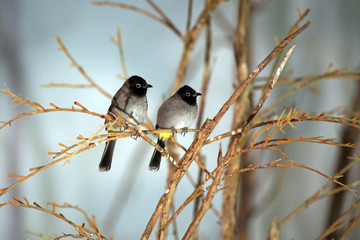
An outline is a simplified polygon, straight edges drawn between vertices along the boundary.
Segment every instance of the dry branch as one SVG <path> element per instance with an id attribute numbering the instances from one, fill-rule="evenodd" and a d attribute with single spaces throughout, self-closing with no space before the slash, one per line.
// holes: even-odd
<path id="1" fill-rule="evenodd" d="M 310 22 L 307 23 L 282 41 L 251 73 L 235 91 L 219 111 L 213 119 L 207 119 L 203 125 L 200 131 L 186 153 L 180 161 L 179 168 L 175 170 L 168 184 L 166 192 L 161 198 L 157 207 L 153 215 L 142 236 L 142 239 L 148 239 L 156 222 L 156 219 L 160 217 L 160 213 L 162 213 L 160 221 L 160 231 L 158 234 L 158 238 L 163 239 L 165 235 L 165 229 L 163 229 L 167 221 L 168 212 L 170 207 L 171 200 L 175 191 L 176 187 L 195 157 L 197 156 L 205 141 L 230 107 L 234 102 L 243 92 L 250 82 L 252 82 L 257 75 L 270 63 L 272 59 L 288 45 L 293 39 L 307 28 L 310 26 Z M 161 211 L 157 210 L 161 207 Z"/>
<path id="2" fill-rule="evenodd" d="M 90 226 L 93 230 L 90 229 L 85 227 L 85 224 L 79 224 L 79 225 L 68 219 L 61 213 L 56 212 L 55 209 L 57 207 L 63 208 L 67 205 L 63 205 L 51 204 L 53 208 L 49 209 L 41 207 L 38 203 L 34 202 L 31 205 L 25 196 L 23 199 L 27 202 L 25 203 L 20 200 L 15 196 L 12 198 L 16 201 L 8 201 L 4 203 L 0 204 L 0 208 L 6 205 L 12 205 L 26 208 L 33 209 L 44 212 L 53 216 L 65 222 L 70 225 L 74 228 L 74 230 L 78 232 L 77 238 L 79 237 L 83 238 L 90 239 L 92 235 L 99 235 L 99 237 L 103 239 L 105 237 L 101 235 L 100 234 L 96 226 L 96 223 L 93 222 Z M 83 213 L 86 218 L 87 216 L 88 215 L 84 214 L 84 211 L 77 207 L 73 207 L 67 204 L 68 208 L 72 208 L 79 211 Z"/>
<path id="3" fill-rule="evenodd" d="M 101 93 L 110 99 L 112 98 L 112 96 L 97 84 L 85 71 L 82 66 L 79 65 L 72 55 L 71 55 L 59 36 L 56 36 L 56 39 L 58 43 L 60 46 L 59 50 L 64 52 L 65 54 L 71 62 L 71 65 L 76 67 L 78 70 L 90 84 L 91 86 L 95 88 Z"/>
<path id="4" fill-rule="evenodd" d="M 325 122 L 343 125 L 360 130 L 360 122 L 352 112 L 343 117 L 336 117 L 329 114 L 312 114 L 298 111 L 294 108 L 284 112 L 276 119 L 264 116 L 278 104 L 296 91 L 322 79 L 341 78 L 360 79 L 360 72 L 351 72 L 344 69 L 331 70 L 331 64 L 324 74 L 294 78 L 286 77 L 278 78 L 295 45 L 290 48 L 280 64 L 281 54 L 290 42 L 309 26 L 309 22 L 299 28 L 298 24 L 308 15 L 309 9 L 302 13 L 298 7 L 299 19 L 290 29 L 289 36 L 279 43 L 275 49 L 248 75 L 248 55 L 247 43 L 248 31 L 248 20 L 250 8 L 248 1 L 241 1 L 238 23 L 233 40 L 238 82 L 233 93 L 213 118 L 205 121 L 200 130 L 190 128 L 190 132 L 199 132 L 190 147 L 186 149 L 173 139 L 169 141 L 186 152 L 179 162 L 180 155 L 174 157 L 151 140 L 147 135 L 163 132 L 173 132 L 169 129 L 152 130 L 151 124 L 145 125 L 151 130 L 139 130 L 136 125 L 129 123 L 128 131 L 123 132 L 111 131 L 107 134 L 99 134 L 102 130 L 115 124 L 121 125 L 126 124 L 121 116 L 113 121 L 109 116 L 90 111 L 76 100 L 71 108 L 62 108 L 50 102 L 51 108 L 47 108 L 36 102 L 32 102 L 13 93 L 6 87 L 0 92 L 11 96 L 15 106 L 24 104 L 34 109 L 16 116 L 7 122 L 1 122 L 0 129 L 25 116 L 49 112 L 80 112 L 111 121 L 107 124 L 102 126 L 87 137 L 80 134 L 71 146 L 60 142 L 61 151 L 50 152 L 57 159 L 43 166 L 31 168 L 28 175 L 11 174 L 7 176 L 19 179 L 12 186 L 0 188 L 0 197 L 36 174 L 59 162 L 68 163 L 72 157 L 107 141 L 137 135 L 158 150 L 174 164 L 165 192 L 159 201 L 144 231 L 141 239 L 148 239 L 156 223 L 159 222 L 158 239 L 165 239 L 167 230 L 170 225 L 174 226 L 174 237 L 178 238 L 179 233 L 174 225 L 177 217 L 192 201 L 196 201 L 193 218 L 182 239 L 197 239 L 196 229 L 208 210 L 212 208 L 212 201 L 216 193 L 223 190 L 234 198 L 231 204 L 224 199 L 222 213 L 217 215 L 222 218 L 222 239 L 230 239 L 235 235 L 236 217 L 235 211 L 230 214 L 229 208 L 234 211 L 238 194 L 237 181 L 232 180 L 244 173 L 261 169 L 298 167 L 315 173 L 327 179 L 328 183 L 303 203 L 280 222 L 275 218 L 269 232 L 268 239 L 279 239 L 280 228 L 307 207 L 319 200 L 346 190 L 355 194 L 352 188 L 360 185 L 360 179 L 344 185 L 339 179 L 343 173 L 350 169 L 357 160 L 352 161 L 338 173 L 331 177 L 321 171 L 294 161 L 279 147 L 292 143 L 310 143 L 331 145 L 345 148 L 358 149 L 353 141 L 342 143 L 335 139 L 322 137 L 274 138 L 274 133 L 284 132 L 287 126 L 295 128 L 294 122 Z M 192 25 L 192 9 L 193 1 L 189 0 L 185 32 L 181 32 L 167 14 L 153 0 L 145 0 L 155 13 L 127 4 L 104 1 L 93 1 L 94 6 L 111 6 L 134 11 L 160 22 L 176 34 L 185 43 L 174 83 L 174 92 L 182 85 L 195 44 L 202 30 L 205 29 L 205 53 L 202 92 L 197 129 L 201 126 L 211 72 L 211 13 L 223 0 L 207 0 L 202 11 L 196 21 Z M 48 208 L 44 208 L 36 202 L 30 203 L 25 196 L 21 199 L 14 196 L 12 201 L 0 203 L 0 207 L 11 205 L 39 210 L 56 217 L 69 224 L 76 230 L 78 234 L 64 234 L 55 238 L 50 235 L 49 239 L 58 239 L 71 237 L 89 239 L 95 236 L 99 239 L 104 239 L 99 230 L 95 217 L 91 217 L 81 208 L 67 204 L 60 205 L 53 202 L 48 204 Z M 203 146 L 228 137 L 232 137 L 230 146 L 223 158 L 220 142 L 217 166 L 214 170 L 208 171 L 199 153 Z M 341 215 L 319 238 L 323 238 L 340 229 L 344 230 L 342 240 L 360 220 L 360 211 L 352 218 L 348 217 L 360 206 L 359 199 Z M 56 37 L 59 45 L 71 62 L 90 84 L 49 83 L 42 87 L 96 88 L 100 93 L 110 98 L 110 94 L 105 91 L 94 81 L 89 76 L 68 51 L 60 38 Z M 277 151 L 287 163 L 280 163 L 281 159 L 277 159 L 267 164 L 254 166 L 252 164 L 242 167 L 238 164 L 243 154 L 255 150 Z M 254 87 L 254 89 L 262 89 L 262 95 L 255 108 L 251 113 L 243 110 L 250 105 L 242 100 L 249 99 L 250 86 L 259 73 L 276 57 L 272 70 L 265 82 Z M 209 139 L 210 134 L 220 122 L 225 114 L 234 103 L 237 114 L 230 131 Z M 176 210 L 173 198 L 176 189 L 185 174 L 194 185 L 194 190 Z M 294 84 L 293 88 L 288 91 L 269 107 L 260 111 L 277 81 L 279 85 Z M 68 208 L 81 212 L 89 228 L 85 228 L 85 223 L 77 224 L 66 218 L 63 214 L 58 212 L 59 208 Z M 118 28 L 117 39 L 110 39 L 119 47 L 122 71 L 122 78 L 126 78 L 127 74 L 121 40 L 121 34 Z M 206 176 L 200 175 L 196 185 L 187 171 L 193 160 L 199 165 L 199 171 Z M 246 134 L 258 127 L 262 128 L 252 137 L 250 146 L 238 148 L 247 140 Z M 244 231 L 238 232 L 246 240 L 248 226 L 244 226 Z M 218 186 L 224 183 L 233 182 L 237 183 L 230 189 L 229 184 L 222 188 Z M 338 184 L 336 189 L 326 191 L 332 183 Z M 257 140 L 262 133 L 265 140 Z M 317 91 L 317 85 L 311 89 Z M 45 238 L 41 233 L 36 235 Z M 170 154 L 173 148 L 169 148 Z"/>

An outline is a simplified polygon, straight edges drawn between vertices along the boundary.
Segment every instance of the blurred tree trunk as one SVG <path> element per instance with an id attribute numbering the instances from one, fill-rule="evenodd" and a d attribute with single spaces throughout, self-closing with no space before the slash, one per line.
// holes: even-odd
<path id="1" fill-rule="evenodd" d="M 345 198 L 348 193 L 347 191 L 342 191 L 332 196 L 330 203 L 328 212 L 329 216 L 327 217 L 328 221 L 325 227 L 326 230 L 330 225 L 337 220 L 342 213 L 345 203 Z M 346 166 L 349 162 L 349 157 L 355 154 L 353 148 L 346 148 L 342 147 L 339 153 L 337 161 L 337 165 L 334 173 L 338 172 Z M 344 128 L 342 135 L 342 141 L 340 142 L 347 143 L 354 143 L 358 142 L 359 136 L 359 131 L 354 130 L 352 127 L 348 126 Z M 354 97 L 352 109 L 349 109 L 350 112 L 360 112 L 360 81 L 356 81 L 357 86 L 357 90 Z M 337 179 L 345 185 L 349 184 L 349 177 L 350 171 L 346 171 L 342 176 L 344 177 Z M 330 240 L 333 239 L 338 239 L 342 234 L 341 229 L 331 234 L 326 238 Z M 348 117 L 354 117 L 353 115 Z"/>
<path id="2" fill-rule="evenodd" d="M 21 42 L 20 44 L 21 36 L 20 15 L 18 1 L 9 0 L 0 1 L 0 8 L 3 10 L 0 19 L 0 50 L 1 50 L 0 54 L 5 65 L 7 80 L 10 88 L 15 89 L 15 93 L 24 93 L 23 88 L 24 84 L 23 77 L 23 68 L 21 62 Z M 8 156 L 6 164 L 9 173 L 20 173 L 20 156 L 22 144 L 21 124 L 17 124 L 8 140 L 9 148 L 8 146 L 6 155 Z M 23 232 L 19 231 L 19 229 L 24 229 L 24 218 L 22 209 L 15 207 L 17 208 L 11 208 L 12 213 L 9 216 L 9 224 L 7 225 L 12 227 L 6 230 L 9 234 L 5 232 L 1 235 L 11 236 L 15 239 L 23 239 Z M 11 108 L 13 117 L 14 116 L 21 113 L 21 108 Z M 16 188 L 12 190 L 12 195 L 21 196 L 20 189 L 22 188 Z M 13 178 L 8 178 L 12 185 Z"/>
<path id="3" fill-rule="evenodd" d="M 247 225 L 246 216 L 249 208 L 248 195 L 245 188 L 242 189 L 240 202 L 238 199 L 239 193 L 239 180 L 245 181 L 242 185 L 247 185 L 246 179 L 239 175 L 234 175 L 234 176 L 225 180 L 225 186 L 223 194 L 222 217 L 222 240 L 234 239 L 236 230 L 238 230 L 240 234 L 236 235 L 238 239 L 247 239 Z M 234 35 L 233 42 L 236 65 L 237 77 L 237 86 L 248 76 L 249 67 L 248 66 L 248 40 L 250 9 L 250 4 L 248 0 L 242 0 L 239 6 L 237 26 Z M 249 114 L 250 110 L 250 103 L 249 99 L 251 86 L 249 86 L 236 102 L 234 112 L 232 127 L 231 129 L 235 129 L 239 128 Z M 226 171 L 226 175 L 232 173 L 236 169 L 240 167 L 241 157 L 233 158 Z M 231 141 L 238 141 L 235 152 L 236 151 L 240 150 L 246 143 L 247 136 L 244 134 L 240 140 L 235 137 L 232 137 Z M 237 221 L 236 210 L 238 206 L 242 210 L 239 212 L 241 216 Z"/>

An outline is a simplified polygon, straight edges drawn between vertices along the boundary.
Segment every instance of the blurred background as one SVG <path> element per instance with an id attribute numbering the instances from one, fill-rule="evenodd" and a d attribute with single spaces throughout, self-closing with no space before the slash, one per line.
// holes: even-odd
<path id="1" fill-rule="evenodd" d="M 69 51 L 90 77 L 111 94 L 115 93 L 123 83 L 116 75 L 122 74 L 118 48 L 110 41 L 111 36 L 116 38 L 116 29 L 120 26 L 128 75 L 141 75 L 154 87 L 148 91 L 149 110 L 148 115 L 154 121 L 162 99 L 170 97 L 183 45 L 180 39 L 165 26 L 136 12 L 110 7 L 95 6 L 86 0 L 71 1 L 47 0 L 1 0 L 0 5 L 0 83 L 8 86 L 12 92 L 48 107 L 50 102 L 62 107 L 71 107 L 76 100 L 92 112 L 105 113 L 111 101 L 94 89 L 42 88 L 41 84 L 56 83 L 88 84 L 84 78 L 61 51 L 55 37 L 59 36 Z M 35 201 L 44 207 L 47 202 L 67 203 L 81 207 L 90 215 L 95 215 L 101 232 L 116 239 L 139 239 L 164 190 L 167 174 L 167 162 L 163 161 L 159 172 L 154 173 L 147 170 L 153 148 L 143 141 L 126 138 L 117 141 L 112 170 L 106 173 L 99 173 L 98 164 L 105 145 L 101 145 L 74 157 L 67 165 L 58 164 L 33 177 L 0 198 L 0 204 L 15 196 L 26 196 L 30 202 Z M 298 17 L 296 6 L 303 11 L 312 8 L 308 18 L 312 22 L 311 27 L 293 41 L 298 44 L 284 71 L 293 70 L 293 76 L 324 74 L 329 64 L 333 63 L 333 69 L 345 67 L 355 71 L 360 66 L 360 2 L 356 0 L 338 1 L 319 0 L 289 1 L 271 0 L 262 2 L 251 18 L 251 70 L 275 47 L 274 37 L 284 38 Z M 79 134 L 88 137 L 103 125 L 102 119 L 79 113 L 64 113 L 56 112 L 23 117 L 0 131 L 0 188 L 9 186 L 18 179 L 6 176 L 10 174 L 28 175 L 30 168 L 47 164 L 54 159 L 46 153 L 59 151 L 62 147 L 57 144 L 71 145 Z M 224 1 L 212 15 L 213 47 L 211 59 L 213 69 L 204 116 L 209 119 L 215 115 L 232 92 L 236 74 L 232 46 L 232 35 L 235 29 L 239 1 Z M 303 169 L 273 170 L 258 171 L 259 201 L 276 173 L 284 174 L 280 190 L 268 207 L 254 217 L 250 233 L 252 239 L 264 239 L 274 215 L 282 219 L 326 182 L 325 178 Z M 2 239 L 38 239 L 27 232 L 60 235 L 64 232 L 74 232 L 67 224 L 47 214 L 33 210 L 8 205 L 0 208 L 0 230 Z M 299 91 L 278 108 L 276 114 L 280 114 L 285 106 L 294 106 L 298 109 L 310 112 L 323 112 L 352 103 L 356 81 L 340 80 L 323 81 L 319 87 L 319 95 L 303 89 Z M 315 239 L 325 228 L 327 200 L 318 202 L 300 214 L 281 229 L 282 239 Z M 296 144 L 286 149 L 292 159 L 301 162 L 330 175 L 334 174 L 334 160 L 339 149 L 335 147 L 304 144 Z M 200 92 L 203 72 L 204 38 L 202 34 L 196 45 L 184 82 Z M 342 128 L 328 124 L 307 123 L 303 125 L 297 124 L 298 129 L 287 129 L 288 136 L 322 136 L 338 138 Z M 183 33 L 186 25 L 188 1 L 155 1 Z M 200 239 L 220 239 L 219 218 L 210 210 L 200 226 Z M 5 104 L 12 99 L 4 94 L 0 94 L 0 121 L 8 121 L 17 114 L 32 110 L 24 105 L 12 109 L 12 104 Z M 194 189 L 189 181 L 185 178 L 178 187 L 175 197 L 175 203 L 178 207 Z M 193 209 L 191 205 L 178 216 L 178 232 L 182 235 L 191 221 Z M 231 108 L 212 136 L 231 130 L 232 114 Z M 216 167 L 217 147 L 206 146 L 204 151 L 208 157 L 208 170 Z M 59 210 L 68 218 L 79 224 L 85 221 L 76 210 Z M 193 24 L 203 7 L 203 1 L 193 1 Z M 193 133 L 176 139 L 187 148 L 193 139 Z M 154 12 L 145 1 L 123 1 L 148 10 Z M 269 97 L 269 104 L 283 93 L 280 87 Z M 221 209 L 221 192 L 214 198 L 214 208 Z M 195 179 L 199 167 L 193 163 L 189 171 Z M 264 162 L 276 159 L 273 155 L 262 153 Z M 351 236 L 359 236 L 359 229 L 354 229 Z M 228 146 L 228 140 L 223 140 L 223 146 Z M 356 199 L 349 197 L 350 202 Z"/>

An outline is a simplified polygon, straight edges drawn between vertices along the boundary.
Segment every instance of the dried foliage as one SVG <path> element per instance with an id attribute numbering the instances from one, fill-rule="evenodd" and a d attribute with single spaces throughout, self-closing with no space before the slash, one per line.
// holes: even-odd
<path id="1" fill-rule="evenodd" d="M 337 139 L 318 136 L 293 138 L 289 137 L 277 138 L 277 133 L 285 133 L 285 128 L 289 127 L 295 129 L 295 123 L 301 124 L 306 122 L 331 123 L 348 127 L 356 131 L 360 131 L 360 121 L 353 111 L 339 116 L 339 112 L 313 113 L 298 110 L 293 107 L 288 107 L 277 117 L 270 113 L 276 111 L 276 106 L 301 88 L 306 88 L 317 92 L 316 83 L 330 79 L 360 79 L 360 72 L 350 71 L 345 68 L 332 70 L 331 63 L 326 72 L 318 75 L 294 77 L 286 76 L 281 78 L 280 75 L 295 46 L 288 47 L 290 42 L 310 26 L 310 21 L 299 27 L 309 13 L 309 9 L 303 13 L 298 9 L 299 19 L 290 29 L 288 36 L 282 40 L 254 70 L 250 71 L 247 64 L 249 52 L 248 46 L 249 20 L 251 9 L 249 1 L 241 1 L 236 31 L 234 35 L 234 58 L 237 68 L 237 79 L 234 91 L 215 116 L 209 116 L 203 121 L 209 82 L 211 78 L 211 49 L 212 43 L 211 14 L 223 1 L 219 0 L 205 1 L 204 7 L 196 21 L 192 24 L 192 0 L 189 0 L 189 7 L 186 28 L 184 32 L 179 29 L 159 6 L 150 0 L 145 0 L 155 13 L 131 5 L 109 1 L 93 1 L 94 5 L 101 6 L 116 7 L 142 14 L 164 25 L 183 41 L 184 45 L 183 51 L 174 81 L 174 92 L 182 84 L 194 46 L 203 30 L 206 34 L 203 83 L 197 129 L 188 130 L 198 132 L 189 149 L 179 145 L 173 137 L 168 153 L 157 145 L 146 135 L 162 132 L 171 132 L 171 130 L 154 130 L 150 123 L 142 126 L 149 129 L 140 130 L 130 123 L 129 132 L 101 134 L 106 126 L 101 127 L 87 137 L 80 134 L 71 146 L 60 142 L 61 149 L 57 152 L 49 152 L 55 159 L 46 165 L 31 168 L 29 175 L 8 174 L 19 180 L 10 186 L 0 186 L 0 197 L 37 174 L 56 164 L 66 164 L 76 155 L 113 139 L 129 137 L 139 131 L 141 139 L 155 147 L 173 163 L 169 176 L 165 193 L 161 197 L 140 239 L 148 239 L 153 232 L 155 225 L 159 222 L 156 234 L 158 239 L 165 239 L 169 226 L 176 228 L 175 222 L 177 217 L 190 203 L 195 202 L 194 216 L 184 234 L 174 230 L 174 238 L 198 239 L 197 229 L 207 211 L 215 210 L 221 220 L 222 239 L 249 239 L 248 230 L 251 217 L 248 201 L 240 191 L 239 184 L 246 185 L 246 178 L 240 178 L 245 173 L 252 173 L 259 169 L 290 168 L 296 167 L 322 176 L 329 181 L 321 188 L 284 218 L 279 220 L 275 215 L 273 221 L 268 223 L 269 228 L 268 239 L 280 239 L 280 231 L 282 227 L 306 208 L 317 201 L 345 191 L 352 192 L 355 200 L 358 194 L 353 190 L 360 185 L 360 180 L 344 184 L 340 178 L 358 162 L 360 156 L 353 156 L 348 164 L 331 177 L 321 171 L 291 159 L 282 146 L 301 143 L 322 144 L 343 148 L 360 149 L 353 141 L 344 143 Z M 10 201 L 0 202 L 0 207 L 12 205 L 41 211 L 60 219 L 74 228 L 76 234 L 65 233 L 60 236 L 32 233 L 45 239 L 77 238 L 94 239 L 110 239 L 100 232 L 94 216 L 90 217 L 82 208 L 66 204 L 49 203 L 47 207 L 42 207 L 37 202 L 30 203 L 25 196 L 21 199 L 15 196 Z M 1 93 L 9 95 L 14 106 L 25 105 L 32 109 L 5 122 L 1 122 L 0 130 L 22 117 L 43 113 L 58 112 L 76 112 L 99 118 L 111 120 L 108 124 L 125 124 L 121 116 L 113 122 L 109 116 L 94 112 L 76 101 L 69 107 L 60 107 L 51 102 L 48 107 L 36 102 L 32 102 L 12 92 L 5 86 Z M 338 230 L 342 230 L 342 239 L 357 225 L 360 217 L 359 207 L 360 201 L 356 200 L 350 208 L 341 214 L 317 239 L 323 239 Z M 60 50 L 67 56 L 71 63 L 83 76 L 88 84 L 50 83 L 42 86 L 44 87 L 95 88 L 99 93 L 111 98 L 110 94 L 91 78 L 70 53 L 60 38 L 56 37 Z M 194 160 L 199 168 L 199 176 L 195 182 L 193 191 L 180 206 L 172 205 L 175 191 L 179 183 L 187 173 L 187 170 Z M 258 165 L 243 160 L 244 154 L 256 150 L 266 150 L 276 152 L 282 157 L 264 165 Z M 210 135 L 232 105 L 237 105 L 231 131 L 209 138 Z M 204 157 L 200 152 L 203 146 L 210 144 L 219 149 L 216 169 L 207 169 Z M 290 89 L 265 109 L 264 104 L 274 87 L 288 85 Z M 118 47 L 123 71 L 121 78 L 125 79 L 127 74 L 121 41 L 122 36 L 118 28 L 116 39 L 110 39 Z M 63 215 L 59 210 L 68 208 L 81 213 L 84 218 L 84 223 L 75 223 Z M 215 195 L 223 192 L 223 207 L 220 213 L 211 207 Z M 253 91 L 263 92 L 252 110 L 244 105 L 244 101 L 250 104 Z M 274 60 L 272 71 L 265 79 L 256 77 Z M 180 147 L 186 151 L 182 156 L 174 153 L 175 147 Z M 231 139 L 227 148 L 218 143 L 221 139 Z M 234 211 L 240 203 L 244 207 L 242 211 Z"/>

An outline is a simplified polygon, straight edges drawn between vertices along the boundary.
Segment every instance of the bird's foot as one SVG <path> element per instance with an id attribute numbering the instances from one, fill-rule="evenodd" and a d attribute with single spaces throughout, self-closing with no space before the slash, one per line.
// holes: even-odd
<path id="1" fill-rule="evenodd" d="M 188 130 L 188 129 L 189 128 L 186 127 L 182 128 L 182 130 L 181 135 L 185 136 Z"/>
<path id="2" fill-rule="evenodd" d="M 174 136 L 177 132 L 177 130 L 173 127 L 171 127 L 172 133 L 172 137 L 174 137 Z"/>
<path id="3" fill-rule="evenodd" d="M 134 128 L 134 132 L 131 132 L 131 136 L 135 141 L 139 136 L 140 138 L 140 126 L 136 128 Z"/>

